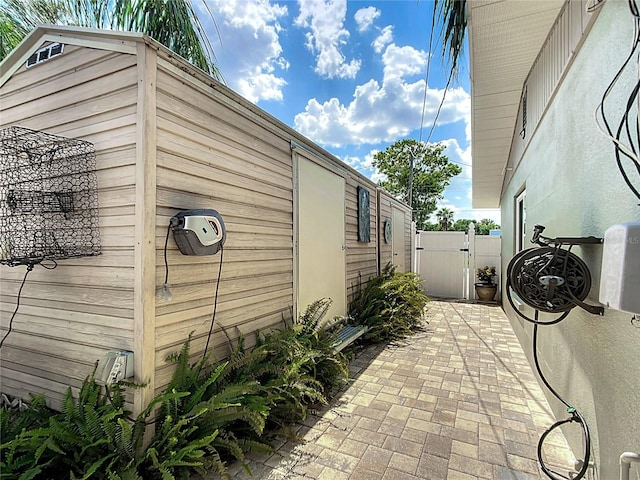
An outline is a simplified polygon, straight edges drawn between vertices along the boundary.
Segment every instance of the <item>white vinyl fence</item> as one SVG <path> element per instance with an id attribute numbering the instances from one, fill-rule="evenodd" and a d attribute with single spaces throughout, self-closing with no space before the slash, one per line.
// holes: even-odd
<path id="1" fill-rule="evenodd" d="M 495 280 L 499 285 L 496 299 L 500 298 L 501 237 L 495 236 L 475 235 L 474 226 L 470 225 L 469 232 L 438 232 L 418 231 L 416 235 L 416 271 L 423 282 L 425 292 L 432 297 L 467 299 L 475 299 L 474 283 L 477 281 L 475 276 L 477 269 L 485 266 L 496 267 L 497 276 Z"/>

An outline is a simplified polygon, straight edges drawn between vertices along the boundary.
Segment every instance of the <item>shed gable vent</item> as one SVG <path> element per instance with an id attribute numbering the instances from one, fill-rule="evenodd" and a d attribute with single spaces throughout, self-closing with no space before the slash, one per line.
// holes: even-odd
<path id="1" fill-rule="evenodd" d="M 28 68 L 46 61 L 62 54 L 64 48 L 64 44 L 58 43 L 53 43 L 49 45 L 40 49 L 34 53 L 27 59 L 26 66 Z"/>

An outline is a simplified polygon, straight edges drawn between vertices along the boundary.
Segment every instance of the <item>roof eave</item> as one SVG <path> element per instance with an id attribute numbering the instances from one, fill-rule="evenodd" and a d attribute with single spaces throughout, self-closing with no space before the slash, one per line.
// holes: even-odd
<path id="1" fill-rule="evenodd" d="M 515 0 L 498 1 L 487 0 L 469 2 L 469 38 L 471 87 L 471 120 L 473 165 L 472 169 L 473 187 L 472 203 L 474 208 L 495 208 L 500 206 L 506 164 L 509 157 L 523 86 L 537 56 L 566 0 L 547 0 L 543 2 L 522 2 Z"/>

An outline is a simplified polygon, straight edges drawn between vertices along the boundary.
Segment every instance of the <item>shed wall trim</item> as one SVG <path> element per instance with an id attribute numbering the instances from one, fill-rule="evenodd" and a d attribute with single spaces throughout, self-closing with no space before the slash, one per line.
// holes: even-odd
<path id="1" fill-rule="evenodd" d="M 301 155 L 306 158 L 318 164 L 323 167 L 328 169 L 337 174 L 343 177 L 348 177 L 348 172 L 337 164 L 324 157 L 314 153 L 308 149 L 301 145 L 293 141 L 291 141 L 292 152 Z"/>
<path id="2" fill-rule="evenodd" d="M 142 43 L 138 45 L 138 102 L 136 140 L 135 188 L 136 192 L 135 215 L 135 244 L 134 248 L 135 262 L 134 291 L 134 370 L 135 378 L 138 383 L 144 383 L 145 387 L 135 390 L 134 407 L 134 415 L 140 413 L 150 401 L 154 393 L 154 377 L 155 371 L 154 352 L 155 330 L 155 270 L 156 250 L 155 246 L 156 220 L 156 107 L 157 53 Z"/>

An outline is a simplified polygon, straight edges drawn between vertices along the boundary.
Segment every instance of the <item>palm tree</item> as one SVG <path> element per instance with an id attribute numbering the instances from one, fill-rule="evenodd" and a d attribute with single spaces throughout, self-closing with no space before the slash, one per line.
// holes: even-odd
<path id="1" fill-rule="evenodd" d="M 0 61 L 32 30 L 39 24 L 70 25 L 115 30 L 140 32 L 152 37 L 173 51 L 218 80 L 222 80 L 222 76 L 215 63 L 215 56 L 212 46 L 198 17 L 191 0 L 0 0 L 0 33 L 2 37 L 0 48 Z M 202 2 L 212 19 L 211 13 L 206 6 L 206 2 Z"/>
<path id="2" fill-rule="evenodd" d="M 438 219 L 438 223 L 440 224 L 441 230 L 446 231 L 450 229 L 453 224 L 453 215 L 454 215 L 453 211 L 445 207 L 444 207 L 436 212 L 436 216 Z"/>
<path id="3" fill-rule="evenodd" d="M 439 14 L 443 27 L 443 53 L 449 60 L 451 68 L 451 74 L 455 76 L 458 70 L 458 61 L 462 53 L 467 26 L 467 0 L 435 0 L 434 8 Z"/>

